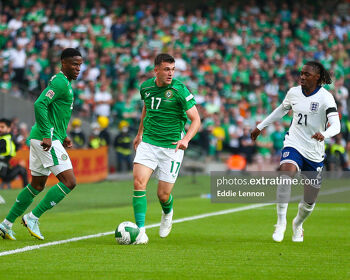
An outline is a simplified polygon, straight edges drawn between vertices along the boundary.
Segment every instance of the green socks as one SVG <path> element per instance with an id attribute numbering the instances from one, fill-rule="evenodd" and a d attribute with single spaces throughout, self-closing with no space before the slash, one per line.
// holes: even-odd
<path id="1" fill-rule="evenodd" d="M 134 190 L 133 201 L 134 214 L 136 223 L 138 227 L 144 227 L 145 223 L 145 219 L 147 208 L 147 204 L 146 191 L 140 191 Z"/>
<path id="2" fill-rule="evenodd" d="M 45 212 L 53 207 L 61 201 L 71 190 L 67 187 L 61 182 L 60 182 L 54 186 L 49 190 L 45 196 L 36 207 L 32 210 L 32 214 L 38 218 Z"/>
<path id="3" fill-rule="evenodd" d="M 147 208 L 147 204 L 146 191 L 138 191 L 134 190 L 133 201 L 134 214 L 136 223 L 139 228 L 145 226 L 145 219 Z M 162 208 L 164 213 L 166 214 L 170 213 L 173 207 L 173 198 L 171 194 L 170 195 L 168 201 L 164 202 L 160 202 Z M 34 212 L 33 213 L 35 216 Z"/>
<path id="4" fill-rule="evenodd" d="M 165 203 L 161 202 L 160 203 L 164 213 L 166 214 L 170 213 L 173 207 L 173 198 L 171 194 L 170 195 L 168 201 L 164 202 Z"/>
<path id="5" fill-rule="evenodd" d="M 30 205 L 32 202 L 34 197 L 40 193 L 41 192 L 35 189 L 29 184 L 19 193 L 19 194 L 16 199 L 16 202 L 15 202 L 6 218 L 6 220 L 10 221 L 13 224 L 17 217 L 21 216 L 24 212 Z"/>

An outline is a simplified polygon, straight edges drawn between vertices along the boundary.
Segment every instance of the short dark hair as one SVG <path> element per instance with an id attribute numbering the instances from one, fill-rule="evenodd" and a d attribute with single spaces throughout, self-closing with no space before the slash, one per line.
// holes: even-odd
<path id="1" fill-rule="evenodd" d="M 66 58 L 77 56 L 82 56 L 80 52 L 76 49 L 72 48 L 67 48 L 63 50 L 61 56 L 61 60 L 62 60 Z"/>
<path id="2" fill-rule="evenodd" d="M 5 118 L 1 118 L 0 121 L 0 123 L 6 123 L 4 124 L 8 127 L 11 127 L 11 122 L 12 124 L 11 120 Z"/>
<path id="3" fill-rule="evenodd" d="M 160 65 L 162 62 L 175 63 L 175 59 L 171 55 L 164 53 L 160 53 L 162 54 L 158 54 L 155 59 L 154 64 L 156 66 Z"/>
<path id="4" fill-rule="evenodd" d="M 330 74 L 325 68 L 322 64 L 316 61 L 309 61 L 304 64 L 313 67 L 320 75 L 320 77 L 318 81 L 318 85 L 329 84 L 333 83 L 332 82 L 331 76 Z"/>

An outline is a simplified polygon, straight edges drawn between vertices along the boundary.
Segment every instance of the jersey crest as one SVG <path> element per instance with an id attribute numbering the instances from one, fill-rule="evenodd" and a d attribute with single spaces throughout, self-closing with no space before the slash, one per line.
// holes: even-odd
<path id="1" fill-rule="evenodd" d="M 166 91 L 165 92 L 165 98 L 170 99 L 173 97 L 173 91 L 172 90 L 168 90 Z"/>
<path id="2" fill-rule="evenodd" d="M 318 112 L 319 107 L 319 103 L 317 102 L 311 102 L 310 105 L 310 110 L 313 114 L 314 113 Z"/>

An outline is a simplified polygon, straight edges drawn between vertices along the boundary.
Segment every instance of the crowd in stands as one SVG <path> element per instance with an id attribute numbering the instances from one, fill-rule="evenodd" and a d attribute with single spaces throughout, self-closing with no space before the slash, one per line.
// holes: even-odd
<path id="1" fill-rule="evenodd" d="M 46 86 L 51 76 L 59 71 L 59 53 L 63 48 L 72 47 L 79 49 L 84 58 L 81 73 L 74 85 L 75 110 L 78 117 L 94 121 L 100 116 L 108 118 L 110 126 L 117 128 L 121 121 L 126 121 L 131 131 L 137 127 L 142 106 L 138 89 L 141 82 L 153 75 L 153 60 L 156 54 L 163 52 L 171 53 L 176 59 L 176 78 L 185 83 L 195 96 L 203 123 L 201 130 L 194 142 L 210 157 L 219 159 L 222 152 L 244 153 L 248 161 L 276 160 L 282 146 L 284 134 L 290 123 L 292 116 L 288 114 L 280 124 L 276 124 L 261 135 L 256 143 L 251 142 L 249 135 L 252 128 L 276 107 L 283 99 L 288 89 L 298 84 L 298 73 L 304 63 L 310 60 L 320 61 L 332 74 L 334 82 L 326 88 L 335 95 L 342 122 L 342 134 L 329 144 L 329 153 L 335 153 L 330 146 L 337 143 L 344 149 L 339 152 L 345 157 L 350 146 L 350 123 L 348 117 L 348 91 L 350 87 L 350 10 L 348 1 L 217 1 L 213 2 L 199 1 L 186 5 L 180 1 L 122 1 L 118 0 L 104 1 L 50 1 L 14 0 L 4 2 L 0 11 L 0 94 L 11 94 L 19 97 L 23 96 L 35 99 Z"/>

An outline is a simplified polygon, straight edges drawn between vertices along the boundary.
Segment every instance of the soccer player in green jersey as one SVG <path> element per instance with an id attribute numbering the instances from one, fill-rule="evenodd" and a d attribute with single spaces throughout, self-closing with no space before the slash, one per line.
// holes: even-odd
<path id="1" fill-rule="evenodd" d="M 180 81 L 173 79 L 175 68 L 175 61 L 173 57 L 168 54 L 158 54 L 155 59 L 155 73 L 156 77 L 143 82 L 140 89 L 141 98 L 144 102 L 140 124 L 137 136 L 134 141 L 134 147 L 136 151 L 133 170 L 134 180 L 134 185 L 133 206 L 136 223 L 140 230 L 140 234 L 136 240 L 136 244 L 145 244 L 149 241 L 145 231 L 145 219 L 147 206 L 146 193 L 146 187 L 151 175 L 154 171 L 158 180 L 158 196 L 162 209 L 162 215 L 159 235 L 164 238 L 170 233 L 172 225 L 173 209 L 173 199 L 171 192 L 179 172 L 185 150 L 187 149 L 189 141 L 193 138 L 200 126 L 201 121 L 196 107 L 194 97 L 185 86 Z M 188 117 L 191 121 L 191 125 L 185 135 L 184 127 Z"/>
<path id="2" fill-rule="evenodd" d="M 61 56 L 61 71 L 52 77 L 47 87 L 40 95 L 34 104 L 36 122 L 31 130 L 30 137 L 30 150 L 29 169 L 31 170 L 32 180 L 19 194 L 13 206 L 5 219 L 0 225 L 0 234 L 5 239 L 15 240 L 14 234 L 12 226 L 18 216 L 23 214 L 32 202 L 34 198 L 44 189 L 47 179 L 51 172 L 58 178 L 59 183 L 51 188 L 35 208 L 29 213 L 22 217 L 22 223 L 28 229 L 29 233 L 40 240 L 44 239 L 39 229 L 38 220 L 42 214 L 57 204 L 67 195 L 72 191 L 76 184 L 76 181 L 71 162 L 65 148 L 72 148 L 72 142 L 67 136 L 66 132 L 73 108 L 73 93 L 71 85 L 71 80 L 77 79 L 83 59 L 79 51 L 72 48 L 63 49 Z"/>

